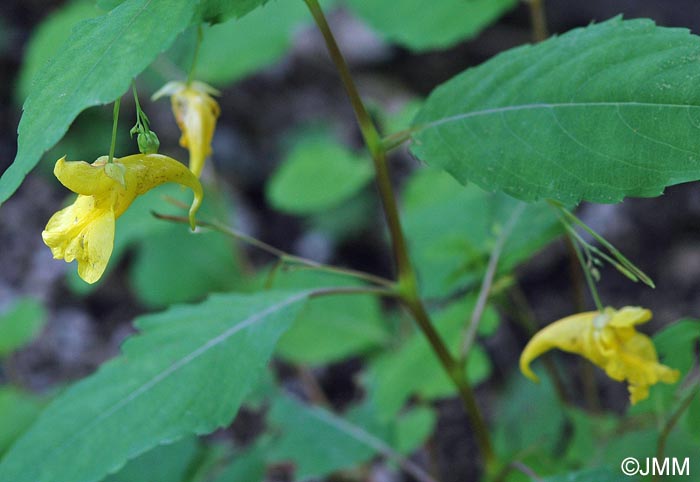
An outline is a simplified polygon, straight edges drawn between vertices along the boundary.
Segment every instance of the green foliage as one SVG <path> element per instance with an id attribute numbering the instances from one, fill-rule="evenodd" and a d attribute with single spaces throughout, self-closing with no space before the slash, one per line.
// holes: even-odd
<path id="1" fill-rule="evenodd" d="M 350 7 L 371 26 L 391 41 L 415 51 L 421 51 L 440 48 L 446 48 L 462 40 L 474 37 L 506 11 L 516 5 L 517 0 L 432 0 L 428 6 L 423 0 L 404 0 L 400 1 L 384 0 L 347 0 Z"/>
<path id="2" fill-rule="evenodd" d="M 666 327 L 654 335 L 653 340 L 658 354 L 662 363 L 678 370 L 681 374 L 681 379 L 691 372 L 695 364 L 697 349 L 700 342 L 700 320 L 683 319 L 676 322 Z M 661 416 L 673 407 L 678 398 L 679 384 L 676 384 L 661 384 L 651 387 L 649 398 L 630 408 L 632 414 L 650 411 L 655 412 Z"/>
<path id="3" fill-rule="evenodd" d="M 700 178 L 700 92 L 696 83 L 697 59 L 700 54 L 700 39 L 684 29 L 662 28 L 645 19 L 626 21 L 617 18 L 600 24 L 574 30 L 536 45 L 516 48 L 499 55 L 480 66 L 466 71 L 434 90 L 415 121 L 413 152 L 422 160 L 446 170 L 463 183 L 471 181 L 488 190 L 501 190 L 526 202 L 549 197 L 570 205 L 582 200 L 611 203 L 628 196 L 658 196 L 666 186 Z"/>
<path id="4" fill-rule="evenodd" d="M 253 11 L 242 19 L 233 19 L 221 24 L 215 25 L 204 30 L 196 71 L 197 78 L 214 85 L 227 85 L 279 60 L 289 48 L 293 31 L 303 23 L 311 20 L 303 1 L 277 0 Z"/>
<path id="5" fill-rule="evenodd" d="M 385 419 L 391 418 L 399 411 L 410 396 L 415 394 L 425 399 L 447 398 L 454 395 L 456 389 L 442 368 L 425 337 L 420 333 L 413 333 L 394 350 L 387 350 L 372 361 L 368 371 L 368 384 L 379 416 Z M 475 297 L 469 297 L 451 305 L 434 316 L 434 323 L 443 340 L 454 354 L 458 354 L 461 344 L 463 331 L 468 324 L 474 307 Z M 467 377 L 473 385 L 484 380 L 490 375 L 492 368 L 488 355 L 478 344 L 474 344 L 471 349 L 467 364 Z M 482 316 L 481 333 L 492 333 L 498 321 L 497 314 L 488 307 Z"/>
<path id="6" fill-rule="evenodd" d="M 164 482 L 183 481 L 188 472 L 188 467 L 196 456 L 200 446 L 196 438 L 189 437 L 171 444 L 159 446 L 128 462 L 119 472 L 106 478 L 102 482 Z"/>
<path id="7" fill-rule="evenodd" d="M 499 272 L 507 273 L 553 239 L 561 231 L 555 212 L 543 202 L 518 208 L 521 203 L 503 194 L 487 193 L 472 185 L 465 187 L 461 186 L 445 173 L 431 169 L 416 171 L 404 189 L 404 227 L 420 278 L 422 293 L 427 297 L 444 297 L 483 278 L 490 253 L 498 236 L 508 224 L 516 209 L 523 209 L 506 240 L 499 264 Z"/>
<path id="8" fill-rule="evenodd" d="M 307 296 L 306 292 L 269 292 L 252 295 L 217 295 L 198 305 L 174 307 L 162 313 L 139 318 L 135 323 L 142 334 L 131 338 L 124 344 L 122 356 L 103 365 L 97 373 L 73 386 L 57 398 L 44 412 L 41 417 L 12 448 L 0 464 L 0 480 L 23 482 L 96 481 L 156 445 L 177 440 L 188 434 L 203 434 L 230 423 L 243 399 L 253 386 L 266 365 L 279 337 L 292 323 Z"/>
<path id="9" fill-rule="evenodd" d="M 503 457 L 512 456 L 516 454 L 528 454 L 522 461 L 538 473 L 550 472 L 557 467 L 555 460 L 561 456 L 558 452 L 560 437 L 564 428 L 565 418 L 563 410 L 557 399 L 554 388 L 547 377 L 541 377 L 542 383 L 536 384 L 517 373 L 513 377 L 508 387 L 502 395 L 494 417 L 495 423 L 493 433 L 495 449 Z"/>
<path id="10" fill-rule="evenodd" d="M 0 386 L 0 455 L 2 455 L 19 436 L 23 432 L 27 429 L 36 418 L 42 409 L 42 402 L 36 397 L 14 388 L 7 386 Z"/>
<path id="11" fill-rule="evenodd" d="M 30 298 L 17 299 L 5 312 L 0 313 L 0 358 L 4 357 L 33 339 L 45 324 L 47 316 L 44 306 L 37 300 Z"/>
<path id="12" fill-rule="evenodd" d="M 13 163 L 0 177 L 0 203 L 4 202 L 19 186 L 26 175 L 37 164 L 43 153 L 59 141 L 78 114 L 88 107 L 113 101 L 126 91 L 132 79 L 148 66 L 159 53 L 170 45 L 176 36 L 188 26 L 194 13 L 195 2 L 173 2 L 169 0 L 126 0 L 108 14 L 81 22 L 74 28 L 69 39 L 57 52 L 50 63 L 37 72 L 24 107 L 24 112 L 18 128 L 18 151 Z"/>
<path id="13" fill-rule="evenodd" d="M 57 53 L 59 48 L 67 41 L 70 36 L 72 28 L 80 21 L 97 16 L 99 11 L 91 0 L 76 0 L 67 4 L 64 8 L 60 9 L 46 17 L 32 33 L 24 58 L 18 77 L 15 96 L 18 102 L 22 103 L 30 91 L 32 80 L 39 70 Z"/>
<path id="14" fill-rule="evenodd" d="M 400 416 L 389 422 L 381 422 L 376 418 L 372 404 L 368 401 L 352 409 L 343 418 L 319 407 L 312 407 L 287 397 L 278 397 L 274 402 L 269 415 L 269 424 L 282 432 L 278 439 L 274 441 L 268 453 L 272 461 L 292 460 L 296 468 L 296 478 L 302 480 L 323 475 L 364 462 L 375 455 L 400 450 L 404 453 L 409 453 L 417 448 L 432 431 L 435 421 L 434 413 L 430 409 L 418 408 Z"/>
<path id="15" fill-rule="evenodd" d="M 575 472 L 571 472 L 541 479 L 541 482 L 626 482 L 630 480 L 630 478 L 624 475 L 619 471 L 613 470 L 610 468 L 601 468 Z"/>
<path id="16" fill-rule="evenodd" d="M 266 4 L 270 0 L 202 0 L 199 6 L 199 14 L 202 21 L 214 24 L 222 22 L 230 18 L 240 18 L 262 5 Z M 277 0 L 281 2 L 286 0 Z"/>
<path id="17" fill-rule="evenodd" d="M 267 198 L 276 209 L 298 215 L 317 213 L 335 207 L 355 194 L 373 179 L 373 167 L 367 158 L 351 152 L 326 136 L 309 136 L 304 138 L 296 145 L 270 180 L 267 186 Z"/>
<path id="18" fill-rule="evenodd" d="M 364 353 L 371 349 L 380 347 L 387 342 L 388 336 L 378 300 L 372 296 L 360 294 L 311 299 L 302 310 L 292 328 L 283 335 L 278 345 L 278 354 L 289 361 L 306 364 L 320 364 L 333 362 Z M 306 289 L 336 286 L 361 286 L 351 278 L 310 271 L 294 271 L 276 274 L 274 288 L 297 289 Z"/>
<path id="19" fill-rule="evenodd" d="M 239 482 L 248 481 L 255 482 L 264 480 L 265 473 L 266 469 L 265 454 L 267 447 L 264 441 L 247 450 L 236 455 L 231 463 L 215 478 L 213 482 Z"/>
<path id="20" fill-rule="evenodd" d="M 178 209 L 171 203 L 170 198 L 186 204 L 191 201 L 191 193 L 174 184 L 170 184 L 156 188 L 137 198 L 123 216 L 118 219 L 113 253 L 104 278 L 118 265 L 121 258 L 131 249 L 134 253 L 129 273 L 134 293 L 141 302 L 150 307 L 161 307 L 173 303 L 200 300 L 210 292 L 227 291 L 242 284 L 240 264 L 232 241 L 219 233 L 207 231 L 192 233 L 188 226 L 155 219 L 151 212 L 178 214 Z M 206 189 L 204 206 L 200 211 L 200 217 L 212 219 L 225 219 L 229 217 L 229 205 L 215 192 Z M 78 293 L 87 293 L 97 288 L 101 283 L 88 285 L 79 278 L 74 269 L 68 270 L 70 286 Z"/>

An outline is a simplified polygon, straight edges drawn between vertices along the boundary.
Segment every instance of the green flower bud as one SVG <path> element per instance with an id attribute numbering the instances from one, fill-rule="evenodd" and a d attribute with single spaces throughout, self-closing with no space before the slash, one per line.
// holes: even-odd
<path id="1" fill-rule="evenodd" d="M 139 132 L 137 139 L 138 146 L 141 153 L 146 154 L 157 154 L 160 144 L 159 140 L 155 132 L 149 130 L 145 132 Z"/>

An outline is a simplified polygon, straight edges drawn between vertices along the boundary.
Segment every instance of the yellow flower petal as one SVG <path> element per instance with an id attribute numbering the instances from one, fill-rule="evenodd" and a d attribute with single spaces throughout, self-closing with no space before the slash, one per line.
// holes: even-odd
<path id="1" fill-rule="evenodd" d="M 189 214 L 191 228 L 195 227 L 195 214 L 201 204 L 203 196 L 202 187 L 198 180 L 184 165 L 169 157 L 157 154 L 139 154 L 115 160 L 113 164 L 106 164 L 106 156 L 90 164 L 81 161 L 65 162 L 65 157 L 58 160 L 54 171 L 62 183 L 79 194 L 75 202 L 52 216 L 41 236 L 56 259 L 63 259 L 67 262 L 78 260 L 78 273 L 87 283 L 93 283 L 101 277 L 105 270 L 113 249 L 116 219 L 123 214 L 136 197 L 161 184 L 168 182 L 175 182 L 191 188 L 195 195 Z"/>
<path id="2" fill-rule="evenodd" d="M 172 109 L 178 125 L 182 133 L 179 143 L 190 151 L 189 168 L 198 178 L 201 174 L 206 159 L 211 153 L 211 144 L 215 129 L 217 119 L 220 114 L 220 107 L 211 94 L 218 95 L 218 91 L 201 82 L 193 82 L 189 85 L 175 82 L 167 84 L 153 96 L 171 95 L 171 101 Z"/>
<path id="3" fill-rule="evenodd" d="M 544 328 L 533 337 L 525 348 L 520 359 L 520 368 L 524 375 L 536 381 L 537 377 L 529 366 L 533 360 L 549 350 L 556 348 L 583 356 L 602 368 L 610 378 L 619 381 L 627 381 L 632 404 L 648 397 L 649 386 L 660 382 L 673 383 L 677 381 L 680 372 L 659 363 L 657 353 L 651 340 L 645 335 L 637 332 L 634 327 L 649 320 L 652 316 L 650 311 L 639 307 L 626 307 L 618 311 L 608 307 L 602 312 L 587 312 L 567 317 Z"/>
<path id="4" fill-rule="evenodd" d="M 51 250 L 55 259 L 63 259 L 67 262 L 78 261 L 78 271 L 81 278 L 91 284 L 95 282 L 101 277 L 105 270 L 113 249 L 115 217 L 110 203 L 107 199 L 97 200 L 94 196 L 79 195 L 73 204 L 59 211 L 52 216 L 42 234 L 43 240 Z"/>

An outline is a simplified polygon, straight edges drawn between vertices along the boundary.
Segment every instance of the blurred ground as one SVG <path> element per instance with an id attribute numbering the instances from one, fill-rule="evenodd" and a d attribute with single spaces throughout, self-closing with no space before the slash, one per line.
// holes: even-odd
<path id="1" fill-rule="evenodd" d="M 330 239 L 312 237 L 296 219 L 278 214 L 265 205 L 263 183 L 280 157 L 281 135 L 291 126 L 311 120 L 327 122 L 351 145 L 361 143 L 352 113 L 334 71 L 326 61 L 315 31 L 300 34 L 296 47 L 284 62 L 236 85 L 222 94 L 222 115 L 214 144 L 216 169 L 238 194 L 242 222 L 260 238 L 284 249 L 389 276 L 391 268 L 381 236 L 364 232 L 336 246 Z M 39 234 L 65 194 L 55 181 L 38 173 L 30 175 L 16 195 L 0 209 L 0 309 L 19 295 L 31 295 L 44 301 L 51 311 L 49 324 L 39 341 L 13 358 L 13 380 L 39 392 L 90 373 L 99 363 L 116 353 L 120 342 L 130 332 L 129 321 L 143 309 L 131 294 L 120 270 L 88 298 L 78 298 L 65 287 L 64 272 L 69 266 L 53 261 Z M 700 242 L 700 189 L 695 184 L 672 187 L 659 199 L 627 201 L 620 205 L 583 205 L 580 216 L 656 280 L 656 290 L 632 283 L 609 268 L 604 270 L 600 288 L 605 303 L 615 306 L 644 304 L 655 312 L 655 322 L 647 328 L 654 332 L 663 324 L 700 313 Z M 388 106 L 399 105 L 412 96 L 427 94 L 435 85 L 507 48 L 527 42 L 530 37 L 528 9 L 522 4 L 477 38 L 446 51 L 418 55 L 384 45 L 342 11 L 330 16 L 343 50 L 347 52 L 362 92 Z M 31 29 L 60 2 L 4 0 L 0 8 L 0 169 L 4 169 L 14 157 L 20 108 L 13 98 L 14 82 Z M 546 3 L 550 32 L 558 33 L 624 12 L 625 17 L 649 17 L 666 26 L 684 26 L 700 32 L 700 4 L 695 0 L 592 0 L 584 3 L 567 0 Z M 569 258 L 564 244 L 558 241 L 521 270 L 520 283 L 541 325 L 570 313 L 573 299 Z M 447 401 L 440 404 L 441 415 L 433 446 L 445 482 L 462 481 L 475 469 L 461 454 L 475 452 L 459 404 Z M 486 408 L 503 376 L 498 367 L 512 367 L 525 340 L 525 334 L 503 329 L 488 347 L 497 367 L 496 376 L 477 391 Z M 352 361 L 318 372 L 322 386 L 335 404 L 342 405 L 357 395 L 352 376 L 358 370 L 358 361 Z M 598 377 L 606 389 L 603 405 L 620 410 L 626 399 L 624 387 Z M 418 164 L 405 153 L 398 153 L 392 165 L 397 183 Z M 243 417 L 234 426 L 242 440 L 254 424 Z M 175 143 L 178 132 L 159 133 L 164 141 Z M 169 116 L 167 102 L 155 116 Z M 371 212 L 380 226 L 379 211 Z"/>

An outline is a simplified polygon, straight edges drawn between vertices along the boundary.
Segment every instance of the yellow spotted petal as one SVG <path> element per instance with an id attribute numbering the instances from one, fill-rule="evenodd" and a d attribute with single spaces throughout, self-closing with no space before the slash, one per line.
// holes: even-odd
<path id="1" fill-rule="evenodd" d="M 63 259 L 67 262 L 78 261 L 78 272 L 81 278 L 89 283 L 94 283 L 101 277 L 105 270 L 113 249 L 115 225 L 115 217 L 109 199 L 97 199 L 93 196 L 79 195 L 73 204 L 55 213 L 50 219 L 41 235 L 44 241 L 51 250 L 55 259 Z"/>
<path id="2" fill-rule="evenodd" d="M 190 188 L 194 194 L 194 199 L 189 211 L 190 227 L 195 229 L 195 215 L 203 200 L 203 191 L 200 181 L 183 164 L 167 156 L 159 154 L 138 154 L 122 158 L 117 161 L 126 167 L 125 176 L 126 190 L 127 194 L 124 198 L 124 202 L 128 201 L 127 206 L 122 206 L 119 198 L 115 211 L 118 212 L 117 217 L 127 208 L 133 198 L 146 192 L 151 189 L 164 183 L 173 182 Z"/>

